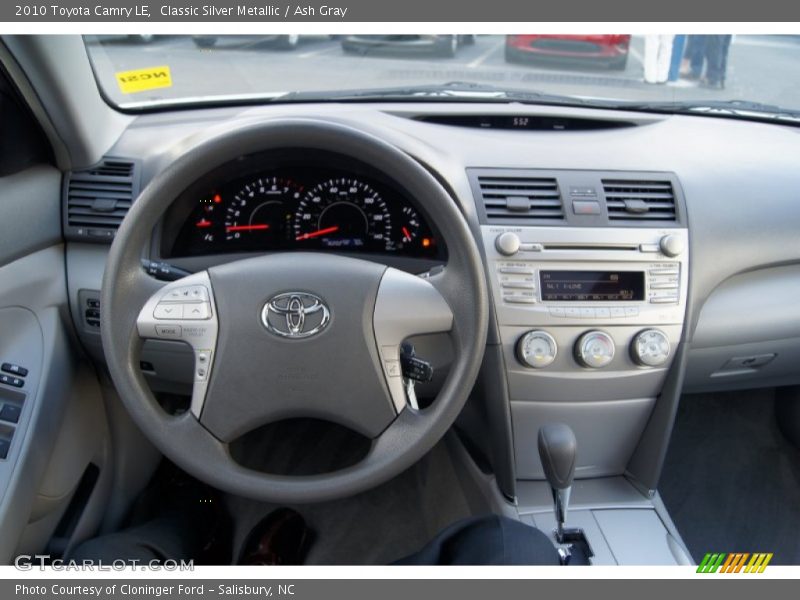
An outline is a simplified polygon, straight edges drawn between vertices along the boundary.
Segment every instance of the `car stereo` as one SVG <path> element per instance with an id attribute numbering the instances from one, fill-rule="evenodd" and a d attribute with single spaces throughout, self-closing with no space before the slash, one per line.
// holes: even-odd
<path id="1" fill-rule="evenodd" d="M 645 294 L 645 275 L 643 271 L 580 271 L 558 270 L 540 270 L 539 276 L 542 301 L 586 301 L 590 302 L 597 301 L 643 301 Z"/>

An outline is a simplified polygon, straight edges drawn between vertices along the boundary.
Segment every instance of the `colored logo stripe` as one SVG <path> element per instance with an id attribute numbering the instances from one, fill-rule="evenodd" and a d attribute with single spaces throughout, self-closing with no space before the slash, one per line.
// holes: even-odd
<path id="1" fill-rule="evenodd" d="M 773 553 L 756 553 L 752 554 L 746 553 L 707 553 L 697 568 L 696 572 L 701 573 L 738 573 L 743 571 L 745 573 L 763 573 L 773 556 Z"/>

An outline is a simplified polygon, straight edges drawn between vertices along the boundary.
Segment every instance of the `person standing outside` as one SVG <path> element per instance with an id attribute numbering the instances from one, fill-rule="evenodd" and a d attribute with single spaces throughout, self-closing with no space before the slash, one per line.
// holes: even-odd
<path id="1" fill-rule="evenodd" d="M 665 84 L 668 79 L 671 61 L 673 43 L 675 36 L 673 33 L 666 35 L 646 35 L 644 49 L 644 78 L 645 82 L 655 84 Z"/>
<path id="2" fill-rule="evenodd" d="M 708 35 L 706 41 L 706 59 L 707 63 L 706 72 L 705 86 L 714 89 L 724 89 L 726 80 L 728 57 L 730 46 L 732 39 L 732 35 Z"/>

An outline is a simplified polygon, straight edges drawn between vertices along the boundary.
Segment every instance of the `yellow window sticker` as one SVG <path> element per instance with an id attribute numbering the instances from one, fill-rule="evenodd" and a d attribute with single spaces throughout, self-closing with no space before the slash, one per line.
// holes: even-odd
<path id="1" fill-rule="evenodd" d="M 115 74 L 116 79 L 122 93 L 127 94 L 136 93 L 160 88 L 171 87 L 172 83 L 170 69 L 167 65 L 162 66 L 119 72 Z"/>

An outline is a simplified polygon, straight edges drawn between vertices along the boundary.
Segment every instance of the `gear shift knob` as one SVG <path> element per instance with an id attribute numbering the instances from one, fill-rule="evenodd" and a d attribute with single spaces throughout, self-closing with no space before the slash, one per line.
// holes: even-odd
<path id="1" fill-rule="evenodd" d="M 552 489 L 557 526 L 556 539 L 560 542 L 564 542 L 564 526 L 575 469 L 577 449 L 577 441 L 571 428 L 565 424 L 556 423 L 544 425 L 540 429 L 538 435 L 538 448 L 545 475 Z"/>
<path id="2" fill-rule="evenodd" d="M 577 443 L 573 432 L 569 426 L 561 423 L 546 424 L 540 428 L 538 436 L 538 448 L 545 475 L 552 488 L 562 490 L 570 487 L 574 478 Z"/>

